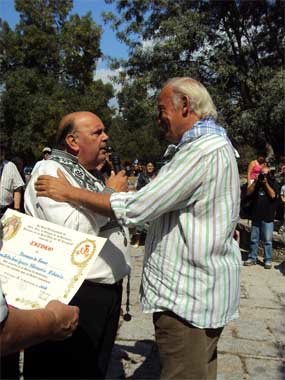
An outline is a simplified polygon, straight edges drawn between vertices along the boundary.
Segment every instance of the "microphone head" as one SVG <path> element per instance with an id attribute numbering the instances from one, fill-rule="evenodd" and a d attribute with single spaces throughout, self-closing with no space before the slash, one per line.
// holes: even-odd
<path id="1" fill-rule="evenodd" d="M 112 152 L 111 156 L 111 160 L 113 167 L 114 170 L 116 174 L 121 170 L 121 162 L 119 154 L 115 153 L 117 152 Z"/>

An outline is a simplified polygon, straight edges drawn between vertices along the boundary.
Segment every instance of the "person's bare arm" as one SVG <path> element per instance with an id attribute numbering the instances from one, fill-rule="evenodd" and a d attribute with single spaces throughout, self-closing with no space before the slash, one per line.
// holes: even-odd
<path id="1" fill-rule="evenodd" d="M 20 208 L 22 193 L 21 188 L 15 190 L 13 195 L 14 205 L 14 209 L 19 210 Z"/>
<path id="2" fill-rule="evenodd" d="M 247 188 L 246 195 L 249 196 L 254 192 L 256 184 L 257 184 L 257 180 L 254 180 Z"/>
<path id="3" fill-rule="evenodd" d="M 109 217 L 115 217 L 112 209 L 110 204 L 110 200 L 111 194 L 105 193 L 97 193 L 93 192 L 83 189 L 71 187 L 65 197 L 65 201 L 78 205 L 82 206 L 102 215 Z"/>
<path id="4" fill-rule="evenodd" d="M 276 193 L 275 191 L 269 184 L 266 177 L 265 176 L 264 184 L 264 188 L 267 193 L 268 194 L 270 198 L 274 199 L 276 197 Z"/>
<path id="5" fill-rule="evenodd" d="M 0 324 L 0 349 L 1 355 L 5 355 L 28 347 L 46 340 L 62 340 L 70 336 L 77 327 L 79 318 L 79 308 L 75 306 L 68 306 L 58 301 L 50 301 L 44 309 L 28 310 L 21 310 L 13 308 L 10 308 L 7 318 Z"/>
<path id="6" fill-rule="evenodd" d="M 252 160 L 248 166 L 247 173 L 247 182 L 249 185 L 250 181 L 250 175 L 252 171 L 253 165 L 254 167 L 255 160 L 253 160 L 253 162 Z"/>
<path id="7" fill-rule="evenodd" d="M 97 193 L 89 191 L 88 190 L 75 187 L 70 184 L 60 170 L 57 170 L 58 178 L 46 175 L 42 176 L 39 176 L 35 184 L 35 188 L 37 192 L 37 196 L 42 196 L 51 198 L 56 201 L 61 202 L 68 202 L 88 208 L 96 212 L 109 217 L 113 217 L 114 215 L 110 203 L 110 194 L 104 193 Z M 127 191 L 127 179 L 124 172 L 122 171 L 110 178 L 107 185 L 116 191 Z"/>

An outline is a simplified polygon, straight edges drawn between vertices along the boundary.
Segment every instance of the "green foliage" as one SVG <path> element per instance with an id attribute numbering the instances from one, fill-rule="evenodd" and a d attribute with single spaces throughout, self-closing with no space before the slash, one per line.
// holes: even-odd
<path id="1" fill-rule="evenodd" d="M 161 156 L 162 151 L 165 147 L 164 143 L 160 144 L 159 140 L 158 131 L 156 124 L 156 116 L 155 99 L 149 95 L 147 87 L 143 80 L 136 80 L 131 83 L 126 82 L 118 96 L 118 100 L 120 107 L 120 115 L 114 118 L 109 133 L 111 137 L 113 147 L 122 154 L 122 158 L 130 160 L 136 157 L 143 160 L 154 159 Z"/>
<path id="2" fill-rule="evenodd" d="M 245 144 L 241 146 L 240 146 L 239 150 L 240 158 L 238 159 L 238 163 L 239 171 L 241 175 L 246 176 L 249 163 L 254 159 L 256 159 L 257 155 L 257 151 L 252 146 Z"/>
<path id="3" fill-rule="evenodd" d="M 0 70 L 2 80 L 1 85 L 2 90 L 0 114 L 1 128 L 8 134 L 11 144 L 11 150 L 25 158 L 32 156 L 39 158 L 42 147 L 46 145 L 53 145 L 58 123 L 62 116 L 67 113 L 82 110 L 88 110 L 101 116 L 104 122 L 111 123 L 113 112 L 108 105 L 109 100 L 113 97 L 113 88 L 111 84 L 105 85 L 100 81 L 93 81 L 97 61 L 102 55 L 100 48 L 101 29 L 93 22 L 90 14 L 80 17 L 76 15 L 68 16 L 74 3 L 70 0 L 15 0 L 15 6 L 20 15 L 20 20 L 13 31 L 6 22 L 0 21 L 0 49 L 1 53 Z"/>
<path id="4" fill-rule="evenodd" d="M 115 3 L 120 16 L 106 14 L 105 19 L 110 22 L 117 31 L 118 37 L 130 46 L 130 55 L 124 63 L 114 62 L 124 70 L 124 76 L 122 82 L 124 94 L 125 87 L 137 86 L 142 83 L 146 91 L 143 97 L 135 97 L 136 103 L 131 98 L 127 108 L 122 106 L 122 114 L 131 129 L 132 125 L 144 124 L 144 115 L 136 111 L 151 99 L 154 93 L 159 90 L 167 79 L 177 76 L 191 76 L 203 82 L 211 93 L 219 111 L 220 120 L 227 129 L 232 140 L 238 148 L 245 144 L 251 145 L 257 148 L 266 141 L 272 144 L 276 153 L 280 155 L 284 150 L 284 27 L 285 3 L 280 0 L 271 1 L 263 0 L 250 1 L 240 0 L 217 1 L 213 0 L 139 0 L 107 0 Z M 150 113 L 154 113 L 154 105 L 148 108 Z M 129 120 L 130 114 L 135 121 Z M 119 104 L 123 100 L 119 96 Z M 134 127 L 133 134 L 137 133 Z"/>
<path id="5" fill-rule="evenodd" d="M 100 58 L 102 54 L 99 46 L 101 34 L 101 29 L 91 20 L 91 13 L 88 13 L 87 15 L 81 18 L 77 15 L 71 16 L 69 21 L 65 23 L 63 29 L 61 37 L 61 44 L 63 51 L 63 66 L 65 69 L 65 79 L 69 81 L 71 85 L 76 86 L 92 84 L 93 78 L 93 72 L 96 67 L 96 61 Z"/>

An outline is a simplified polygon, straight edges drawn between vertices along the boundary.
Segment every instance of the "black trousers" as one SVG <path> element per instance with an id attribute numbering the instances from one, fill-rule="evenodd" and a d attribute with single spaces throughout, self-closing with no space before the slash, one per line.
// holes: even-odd
<path id="1" fill-rule="evenodd" d="M 9 379 L 18 380 L 20 375 L 19 370 L 19 352 L 12 354 L 6 356 L 0 357 L 0 379 L 3 380 Z"/>
<path id="2" fill-rule="evenodd" d="M 105 379 L 108 365 L 117 331 L 120 313 L 122 294 L 122 283 L 111 285 L 97 284 L 85 281 L 71 302 L 72 305 L 76 305 L 80 307 L 80 319 L 79 326 L 72 337 L 60 342 L 47 342 L 30 348 L 25 351 L 24 372 L 24 376 L 25 380 L 34 379 Z"/>

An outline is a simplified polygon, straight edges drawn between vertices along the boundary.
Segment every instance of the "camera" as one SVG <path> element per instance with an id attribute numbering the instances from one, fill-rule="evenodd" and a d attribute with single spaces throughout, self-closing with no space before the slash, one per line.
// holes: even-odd
<path id="1" fill-rule="evenodd" d="M 264 181 L 265 177 L 265 174 L 261 173 L 258 175 L 258 181 L 261 181 L 259 182 Z"/>

